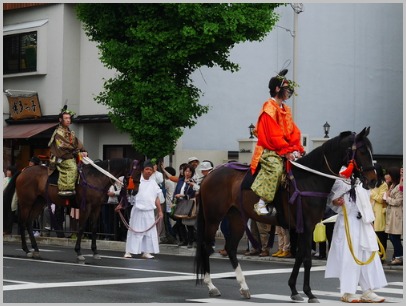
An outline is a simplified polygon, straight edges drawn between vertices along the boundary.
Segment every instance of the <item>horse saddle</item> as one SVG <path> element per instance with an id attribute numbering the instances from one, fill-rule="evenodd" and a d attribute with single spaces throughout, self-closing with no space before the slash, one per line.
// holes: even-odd
<path id="1" fill-rule="evenodd" d="M 52 169 L 48 168 L 48 184 L 50 185 L 57 186 L 57 184 L 59 176 L 59 171 L 56 169 L 50 170 Z"/>
<path id="2" fill-rule="evenodd" d="M 52 170 L 48 169 L 48 178 L 47 183 L 48 185 L 58 187 L 58 185 L 59 171 L 56 169 Z M 58 192 L 59 196 L 60 196 L 64 198 L 69 199 L 68 203 L 70 204 L 68 205 L 74 208 L 79 208 L 79 206 L 76 201 L 76 199 L 74 196 L 74 194 L 70 194 L 66 196 L 60 195 Z"/>
<path id="3" fill-rule="evenodd" d="M 254 174 L 252 174 L 252 173 L 249 166 L 243 179 L 241 183 L 241 190 L 247 190 L 251 189 L 251 187 L 257 176 L 262 165 L 258 164 L 257 168 Z"/>

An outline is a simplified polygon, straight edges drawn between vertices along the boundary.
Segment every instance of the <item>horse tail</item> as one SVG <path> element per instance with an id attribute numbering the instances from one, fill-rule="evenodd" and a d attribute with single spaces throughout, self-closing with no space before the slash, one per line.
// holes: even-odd
<path id="1" fill-rule="evenodd" d="M 201 193 L 199 193 L 197 198 L 199 207 L 197 215 L 197 221 L 196 242 L 197 244 L 194 262 L 194 266 L 196 275 L 196 284 L 201 284 L 204 276 L 206 272 L 209 272 L 207 247 L 205 241 L 205 221 Z"/>
<path id="2" fill-rule="evenodd" d="M 21 171 L 17 171 L 11 178 L 5 189 L 3 191 L 3 232 L 7 232 L 11 230 L 14 219 L 13 214 L 11 208 L 13 198 L 16 188 L 16 180 Z"/>

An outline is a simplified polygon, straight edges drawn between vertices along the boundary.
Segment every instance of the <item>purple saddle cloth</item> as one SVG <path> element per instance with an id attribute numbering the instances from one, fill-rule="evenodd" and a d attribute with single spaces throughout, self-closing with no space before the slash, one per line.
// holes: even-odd
<path id="1" fill-rule="evenodd" d="M 250 169 L 250 165 L 245 164 L 237 162 L 229 162 L 225 164 L 224 165 L 224 166 L 230 168 L 241 171 L 248 171 Z"/>

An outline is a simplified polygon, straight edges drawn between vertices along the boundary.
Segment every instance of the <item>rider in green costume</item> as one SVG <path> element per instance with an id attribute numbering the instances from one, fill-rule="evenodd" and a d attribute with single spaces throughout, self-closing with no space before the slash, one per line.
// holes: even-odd
<path id="1" fill-rule="evenodd" d="M 58 194 L 62 196 L 71 196 L 75 194 L 75 185 L 78 174 L 77 169 L 76 156 L 83 157 L 87 156 L 87 153 L 83 146 L 83 145 L 75 135 L 74 131 L 70 131 L 69 127 L 72 121 L 72 118 L 75 113 L 67 109 L 66 104 L 59 115 L 59 125 L 55 130 L 49 142 L 48 146 L 50 147 L 51 155 L 51 159 L 50 168 L 57 168 L 59 172 L 58 186 L 59 190 Z"/>

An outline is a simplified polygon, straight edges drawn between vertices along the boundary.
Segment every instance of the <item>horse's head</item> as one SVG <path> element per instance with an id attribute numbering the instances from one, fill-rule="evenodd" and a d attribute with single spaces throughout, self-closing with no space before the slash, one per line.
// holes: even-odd
<path id="1" fill-rule="evenodd" d="M 369 127 L 364 129 L 358 134 L 354 135 L 352 144 L 349 153 L 354 161 L 354 176 L 359 178 L 362 182 L 365 189 L 374 188 L 377 180 L 377 175 L 373 164 L 372 147 L 371 143 L 367 137 L 369 133 L 370 129 Z"/>
<path id="2" fill-rule="evenodd" d="M 138 191 L 139 186 L 140 182 L 141 172 L 140 162 L 137 160 L 131 160 L 127 158 L 126 161 L 127 166 L 125 172 L 122 174 L 124 175 L 123 186 L 120 192 L 121 202 L 124 208 L 128 206 L 128 196 L 130 192 L 133 195 L 137 193 Z"/>
<path id="3" fill-rule="evenodd" d="M 132 163 L 131 172 L 128 178 L 128 180 L 127 184 L 131 184 L 131 186 L 127 185 L 128 189 L 132 190 L 132 193 L 135 194 L 139 191 L 138 190 L 140 183 L 141 176 L 142 172 L 141 163 L 139 160 L 134 160 Z M 131 183 L 130 182 L 131 179 Z"/>
<path id="4" fill-rule="evenodd" d="M 140 182 L 141 171 L 140 162 L 137 160 L 133 160 L 129 158 L 114 158 L 110 160 L 101 161 L 97 162 L 97 165 L 111 173 L 115 177 L 119 177 L 123 176 L 124 178 L 123 183 L 125 187 L 121 189 L 125 190 L 129 189 L 129 184 L 134 185 L 130 188 L 132 189 L 136 188 L 138 191 L 138 186 Z M 96 170 L 89 166 L 89 170 L 95 172 L 99 174 Z M 112 181 L 109 182 L 112 183 Z"/>

